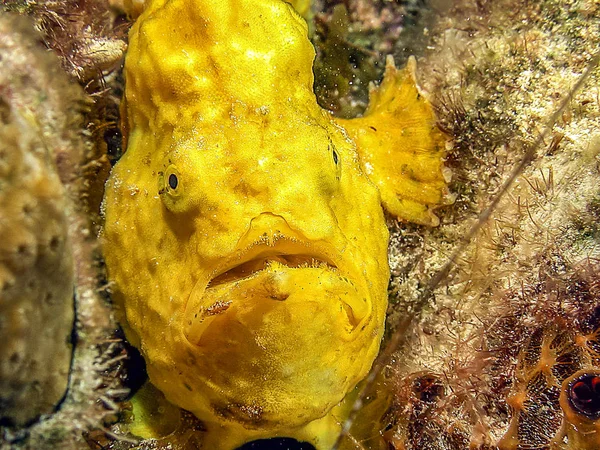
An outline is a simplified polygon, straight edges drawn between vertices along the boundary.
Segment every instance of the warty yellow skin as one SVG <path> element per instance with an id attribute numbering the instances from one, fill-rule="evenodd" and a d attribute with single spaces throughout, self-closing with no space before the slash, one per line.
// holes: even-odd
<path id="1" fill-rule="evenodd" d="M 114 283 L 114 297 L 128 340 L 139 348 L 146 361 L 149 380 L 174 404 L 195 414 L 207 424 L 206 448 L 230 450 L 253 439 L 283 436 L 311 442 L 319 449 L 328 448 L 336 438 L 340 418 L 329 413 L 368 372 L 377 353 L 384 327 L 389 272 L 387 260 L 387 233 L 377 185 L 386 185 L 389 142 L 371 144 L 370 153 L 360 160 L 360 122 L 348 132 L 317 104 L 313 91 L 312 63 L 315 55 L 303 19 L 282 0 L 153 0 L 132 27 L 125 69 L 126 83 L 124 105 L 127 151 L 114 168 L 107 184 L 105 199 L 104 252 L 110 280 Z M 428 148 L 439 199 L 418 203 L 416 222 L 433 223 L 432 207 L 440 203 L 445 187 L 441 163 L 443 139 L 437 130 L 435 148 Z M 410 73 L 398 73 L 390 66 L 387 90 L 408 86 L 413 101 L 419 96 Z M 426 129 L 435 131 L 435 119 L 428 109 Z M 397 127 L 398 118 L 388 120 L 388 127 Z M 365 176 L 365 163 L 374 182 Z"/>

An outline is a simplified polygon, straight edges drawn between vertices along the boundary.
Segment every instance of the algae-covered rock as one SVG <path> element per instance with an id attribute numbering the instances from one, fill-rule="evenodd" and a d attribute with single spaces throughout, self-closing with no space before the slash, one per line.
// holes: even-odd
<path id="1" fill-rule="evenodd" d="M 576 383 L 591 383 L 600 372 L 598 337 L 600 326 L 600 299 L 597 292 L 599 243 L 596 223 L 598 219 L 600 134 L 598 92 L 599 69 L 593 65 L 600 43 L 596 30 L 600 22 L 600 11 L 596 2 L 551 0 L 529 3 L 506 0 L 499 2 L 456 2 L 431 32 L 430 51 L 421 56 L 419 78 L 436 99 L 442 124 L 455 140 L 446 162 L 454 174 L 451 186 L 457 202 L 440 212 L 441 226 L 433 231 L 394 225 L 390 245 L 392 306 L 389 316 L 389 331 L 396 330 L 403 344 L 388 366 L 397 374 L 396 407 L 400 412 L 387 436 L 395 448 L 422 450 L 553 448 L 569 449 L 600 448 L 600 422 L 597 416 L 576 409 Z M 452 270 L 445 271 L 445 265 L 475 224 L 481 227 L 456 259 Z M 407 311 L 417 311 L 410 327 L 398 328 Z M 583 73 L 587 74 L 586 82 L 570 97 Z M 496 205 L 487 215 L 479 216 L 490 205 Z"/>

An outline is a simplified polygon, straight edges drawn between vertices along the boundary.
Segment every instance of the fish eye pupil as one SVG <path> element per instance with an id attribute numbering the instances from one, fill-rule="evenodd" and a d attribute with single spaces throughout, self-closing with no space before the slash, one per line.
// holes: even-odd
<path id="1" fill-rule="evenodd" d="M 176 175 L 174 174 L 170 174 L 168 180 L 169 185 L 171 189 L 176 189 L 178 185 L 178 179 Z"/>
<path id="2" fill-rule="evenodd" d="M 600 375 L 594 374 L 586 374 L 574 380 L 569 387 L 568 395 L 571 404 L 576 411 L 583 415 L 594 419 L 600 417 Z"/>
<path id="3" fill-rule="evenodd" d="M 334 149 L 333 151 L 333 159 L 335 164 L 337 165 L 338 163 L 338 156 L 336 151 Z"/>

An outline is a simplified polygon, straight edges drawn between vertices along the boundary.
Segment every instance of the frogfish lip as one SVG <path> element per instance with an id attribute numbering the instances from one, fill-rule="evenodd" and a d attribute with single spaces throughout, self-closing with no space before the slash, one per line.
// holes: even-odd
<path id="1" fill-rule="evenodd" d="M 326 245 L 309 242 L 281 234 L 268 235 L 264 234 L 223 263 L 206 278 L 198 280 L 191 292 L 185 310 L 186 326 L 186 337 L 190 343 L 197 344 L 201 339 L 204 332 L 216 318 L 226 313 L 239 299 L 235 292 L 240 292 L 239 285 L 262 276 L 271 280 L 282 273 L 298 274 L 302 269 L 306 272 L 313 270 L 335 279 L 337 283 L 346 285 L 346 291 L 355 289 L 353 283 L 340 269 L 332 256 L 336 253 Z M 344 295 L 340 300 L 353 329 L 356 329 L 361 321 L 371 313 L 370 303 L 366 299 L 350 295 Z M 265 298 L 274 301 L 287 301 L 289 294 L 283 289 L 271 288 Z"/>

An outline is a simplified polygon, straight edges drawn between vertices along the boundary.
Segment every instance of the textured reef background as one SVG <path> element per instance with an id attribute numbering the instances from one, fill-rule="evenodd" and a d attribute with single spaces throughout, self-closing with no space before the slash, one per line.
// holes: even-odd
<path id="1" fill-rule="evenodd" d="M 392 237 L 389 253 L 392 272 L 387 339 L 401 332 L 400 344 L 349 432 L 359 435 L 370 429 L 373 437 L 355 448 L 406 450 L 600 448 L 598 417 L 586 417 L 568 395 L 574 383 L 600 374 L 600 92 L 596 67 L 559 116 L 551 131 L 540 142 L 538 137 L 600 48 L 600 4 L 594 0 L 453 1 L 316 0 L 312 7 L 311 26 L 318 56 L 315 66 L 315 89 L 321 105 L 346 118 L 362 113 L 367 103 L 369 82 L 380 79 L 386 54 L 393 54 L 400 67 L 410 54 L 417 56 L 419 82 L 437 108 L 440 124 L 451 142 L 446 164 L 452 171 L 453 204 L 438 210 L 442 225 L 433 229 L 389 221 Z M 135 445 L 119 436 L 114 424 L 127 418 L 127 390 L 140 385 L 139 359 L 124 345 L 114 322 L 97 239 L 103 184 L 112 162 L 121 154 L 117 112 L 122 85 L 120 70 L 129 22 L 118 14 L 118 3 L 5 1 L 0 19 L 0 337 L 0 448 L 127 448 Z M 431 296 L 422 297 L 483 210 L 502 192 L 496 208 Z M 528 151 L 536 156 L 505 193 L 501 186 Z M 140 448 L 157 448 L 157 443 L 142 443 Z"/>

